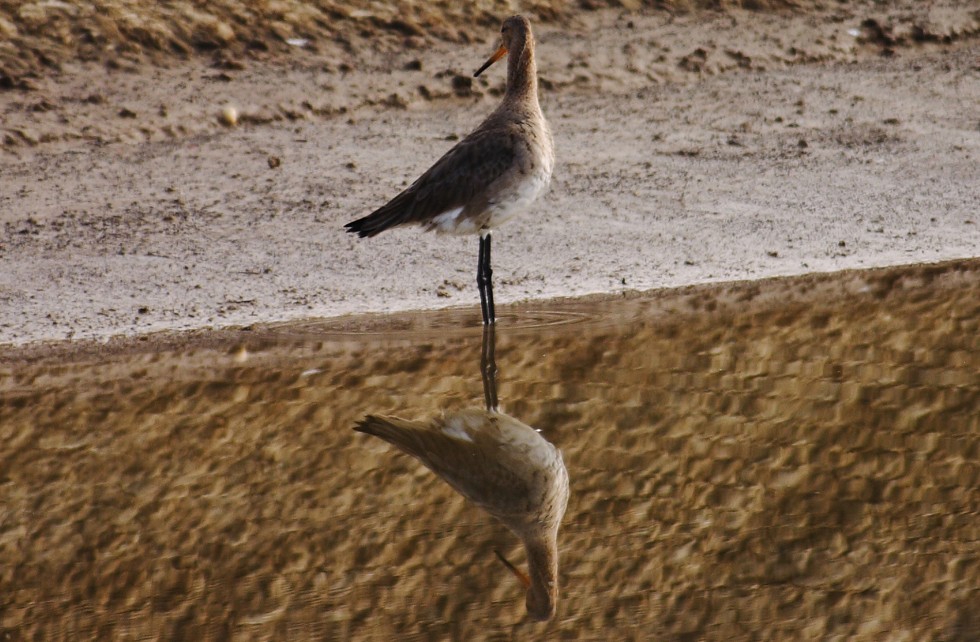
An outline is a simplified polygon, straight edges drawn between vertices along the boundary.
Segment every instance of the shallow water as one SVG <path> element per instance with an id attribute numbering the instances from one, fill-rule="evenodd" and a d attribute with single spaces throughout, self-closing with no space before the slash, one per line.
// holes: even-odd
<path id="1" fill-rule="evenodd" d="M 125 639 L 149 636 L 171 639 L 450 639 L 551 637 L 597 639 L 851 639 L 968 640 L 980 627 L 980 267 L 972 263 L 689 289 L 624 300 L 505 310 L 495 338 L 499 406 L 562 448 L 572 490 L 561 531 L 558 613 L 550 624 L 527 622 L 522 588 L 494 557 L 495 548 L 523 567 L 523 551 L 512 534 L 411 458 L 351 428 L 369 412 L 418 420 L 485 404 L 478 310 L 388 318 L 370 317 L 241 332 L 175 351 L 141 347 L 62 360 L 0 361 L 0 633 L 12 639 Z"/>

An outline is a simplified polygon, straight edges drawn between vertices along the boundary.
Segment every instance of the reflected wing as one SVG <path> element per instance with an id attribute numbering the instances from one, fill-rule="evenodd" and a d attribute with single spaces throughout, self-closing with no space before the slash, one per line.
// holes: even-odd
<path id="1" fill-rule="evenodd" d="M 515 459 L 520 459 L 522 453 L 502 450 L 500 441 L 493 439 L 487 434 L 460 431 L 440 422 L 430 425 L 411 422 L 392 417 L 383 417 L 370 415 L 357 424 L 355 430 L 379 437 L 417 459 L 468 499 L 476 503 L 492 514 L 507 513 L 529 509 L 525 505 L 533 496 L 528 471 L 515 464 Z"/>

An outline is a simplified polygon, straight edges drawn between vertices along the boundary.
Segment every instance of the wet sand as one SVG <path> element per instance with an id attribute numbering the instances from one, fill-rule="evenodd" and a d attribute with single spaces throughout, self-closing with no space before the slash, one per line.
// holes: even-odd
<path id="1" fill-rule="evenodd" d="M 364 242 L 344 233 L 341 225 L 374 209 L 399 191 L 494 108 L 504 81 L 499 69 L 472 83 L 468 77 L 490 51 L 496 26 L 470 30 L 470 42 L 369 36 L 316 39 L 314 47 L 285 44 L 249 54 L 231 47 L 158 61 L 122 52 L 108 60 L 70 60 L 35 73 L 28 88 L 1 89 L 0 214 L 0 345 L 115 336 L 361 313 L 476 306 L 476 239 L 440 238 L 403 229 Z M 976 185 L 980 184 L 979 83 L 975 82 L 980 20 L 970 2 L 860 2 L 813 6 L 801 11 L 749 12 L 726 5 L 725 11 L 684 13 L 603 9 L 537 22 L 543 107 L 555 132 L 558 159 L 552 191 L 524 215 L 499 229 L 494 248 L 498 303 L 972 257 L 980 246 Z M 229 104 L 239 111 L 238 127 L 221 125 L 220 115 Z"/>
<path id="2" fill-rule="evenodd" d="M 523 563 L 514 537 L 408 457 L 350 430 L 363 414 L 382 413 L 414 419 L 481 404 L 479 328 L 456 313 L 408 315 L 382 333 L 378 317 L 206 335 L 211 344 L 141 350 L 138 339 L 107 354 L 4 363 L 0 372 L 0 632 L 11 639 L 113 639 L 148 636 L 190 639 L 383 639 L 411 637 L 469 639 L 640 637 L 718 640 L 850 639 L 972 640 L 977 630 L 980 452 L 980 264 L 973 262 L 685 289 L 597 305 L 519 311 L 501 321 L 497 349 L 502 409 L 540 431 L 562 449 L 571 480 L 571 499 L 559 538 L 561 594 L 557 619 L 543 626 L 524 622 L 523 591 L 492 555 L 495 547 Z"/>

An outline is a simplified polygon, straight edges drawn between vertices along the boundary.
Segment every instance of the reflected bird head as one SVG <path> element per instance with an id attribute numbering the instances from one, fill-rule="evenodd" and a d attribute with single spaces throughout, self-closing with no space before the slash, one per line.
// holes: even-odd
<path id="1" fill-rule="evenodd" d="M 542 577 L 537 583 L 533 583 L 527 574 L 516 567 L 497 550 L 493 550 L 500 560 L 517 578 L 527 591 L 525 603 L 529 617 L 538 621 L 550 620 L 556 614 L 557 589 L 553 581 Z"/>
<path id="2" fill-rule="evenodd" d="M 538 621 L 547 621 L 554 617 L 556 610 L 556 598 L 554 591 L 550 591 L 547 587 L 537 587 L 533 586 L 529 588 L 526 597 L 526 606 L 529 617 Z"/>

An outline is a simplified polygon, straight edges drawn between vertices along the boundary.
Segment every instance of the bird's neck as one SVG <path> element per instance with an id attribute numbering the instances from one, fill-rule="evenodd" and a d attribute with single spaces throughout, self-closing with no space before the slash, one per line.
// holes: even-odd
<path id="1" fill-rule="evenodd" d="M 537 105 L 537 93 L 538 87 L 536 65 L 533 53 L 533 42 L 524 42 L 508 58 L 508 74 L 505 98 L 510 101 L 526 101 L 530 99 Z"/>

